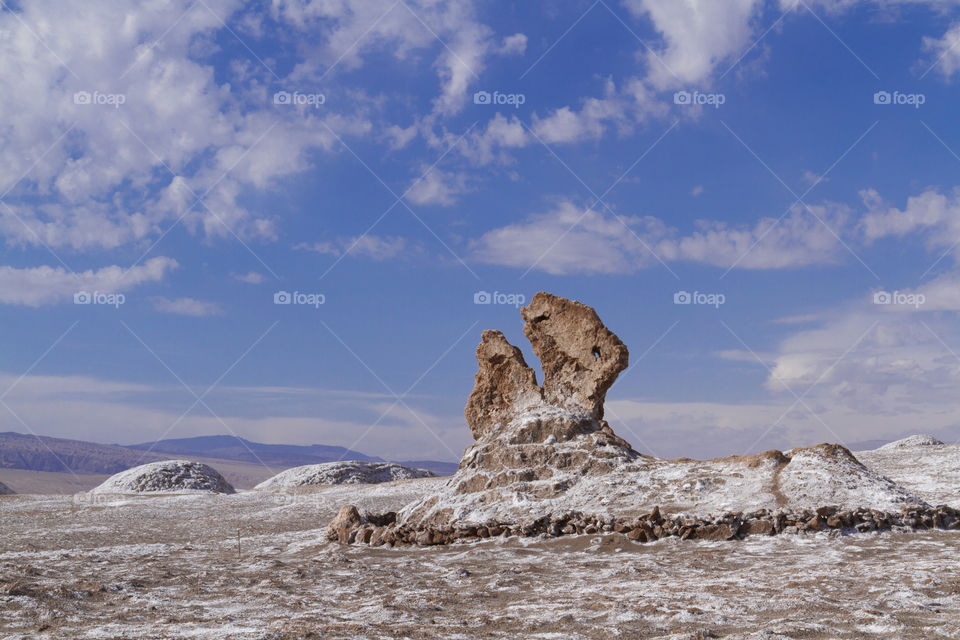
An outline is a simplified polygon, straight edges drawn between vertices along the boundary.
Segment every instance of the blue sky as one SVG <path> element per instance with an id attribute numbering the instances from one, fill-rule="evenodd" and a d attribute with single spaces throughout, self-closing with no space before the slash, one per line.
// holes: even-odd
<path id="1" fill-rule="evenodd" d="M 474 304 L 479 291 L 527 298 L 543 289 L 589 303 L 630 348 L 632 366 L 610 391 L 607 417 L 618 432 L 647 454 L 702 457 L 831 441 L 851 443 L 923 432 L 960 439 L 955 389 L 960 373 L 958 234 L 960 3 L 949 1 L 570 1 L 547 10 L 533 3 L 374 1 L 239 3 L 225 0 L 70 7 L 41 0 L 11 4 L 0 15 L 0 232 L 4 240 L 0 272 L 0 429 L 119 443 L 229 432 L 262 442 L 338 444 L 384 457 L 456 459 L 470 438 L 461 413 L 477 367 L 473 353 L 483 328 L 500 328 L 534 363 L 515 304 Z M 274 304 L 275 293 L 301 294 L 294 304 Z M 683 291 L 714 304 L 683 304 Z"/>

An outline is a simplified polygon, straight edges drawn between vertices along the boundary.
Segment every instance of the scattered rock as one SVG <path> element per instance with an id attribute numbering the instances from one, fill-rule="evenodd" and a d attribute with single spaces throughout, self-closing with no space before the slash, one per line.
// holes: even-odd
<path id="1" fill-rule="evenodd" d="M 344 543 L 350 542 L 350 535 L 362 521 L 361 517 L 355 506 L 348 505 L 341 508 L 336 516 L 327 528 L 327 539 L 334 540 Z"/>
<path id="2" fill-rule="evenodd" d="M 764 519 L 762 520 L 753 520 L 747 523 L 744 532 L 748 535 L 772 535 L 774 532 L 774 526 L 772 521 Z"/>
<path id="3" fill-rule="evenodd" d="M 702 526 L 697 528 L 693 536 L 696 539 L 710 541 L 722 541 L 729 540 L 736 536 L 736 532 L 728 524 L 715 524 Z"/>
<path id="4" fill-rule="evenodd" d="M 168 460 L 141 465 L 113 475 L 96 488 L 92 489 L 89 493 L 115 493 L 119 494 L 140 493 L 219 493 L 232 494 L 236 491 L 216 470 L 204 464 L 186 460 Z"/>
<path id="5" fill-rule="evenodd" d="M 435 477 L 433 472 L 426 470 L 413 468 L 393 463 L 358 461 L 342 461 L 336 462 L 308 465 L 288 469 L 259 484 L 254 488 L 280 490 L 305 486 L 351 484 L 372 484 L 416 478 Z"/>

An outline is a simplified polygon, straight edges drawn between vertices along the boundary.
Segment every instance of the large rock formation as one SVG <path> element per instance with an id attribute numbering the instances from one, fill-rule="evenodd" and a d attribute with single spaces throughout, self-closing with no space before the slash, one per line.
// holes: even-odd
<path id="1" fill-rule="evenodd" d="M 820 516 L 860 509 L 899 513 L 903 509 L 930 509 L 913 493 L 863 466 L 847 449 L 838 445 L 822 444 L 785 453 L 778 451 L 700 461 L 687 459 L 667 460 L 639 454 L 614 433 L 603 417 L 604 396 L 628 363 L 627 347 L 605 327 L 592 308 L 541 291 L 523 311 L 524 331 L 543 367 L 542 385 L 521 354 L 499 331 L 485 331 L 477 349 L 478 371 L 464 413 L 475 441 L 465 452 L 455 475 L 430 494 L 393 513 L 376 515 L 345 508 L 328 532 L 328 539 L 349 542 L 434 544 L 506 534 L 549 535 L 617 530 L 648 540 L 670 535 L 721 540 L 746 533 L 767 533 L 820 527 Z M 833 522 L 839 529 L 864 523 L 853 516 Z M 668 528 L 660 514 L 661 507 L 674 520 Z M 748 523 L 744 513 L 755 514 Z"/>
<path id="2" fill-rule="evenodd" d="M 168 460 L 141 465 L 113 475 L 96 488 L 92 489 L 89 493 L 126 494 L 153 493 L 221 493 L 232 494 L 236 491 L 216 470 L 204 464 L 186 460 Z"/>
<path id="3" fill-rule="evenodd" d="M 535 371 L 525 362 L 521 352 L 498 331 L 485 331 L 476 352 L 479 367 L 464 415 L 476 441 L 464 454 L 456 474 L 440 493 L 405 509 L 400 515 L 401 524 L 441 523 L 456 519 L 485 517 L 485 512 L 504 504 L 522 504 L 559 498 L 585 477 L 606 474 L 641 455 L 615 434 L 603 418 L 604 395 L 628 363 L 628 349 L 602 322 L 591 307 L 540 291 L 522 312 L 525 323 L 524 330 L 543 366 L 543 385 L 537 385 Z"/>

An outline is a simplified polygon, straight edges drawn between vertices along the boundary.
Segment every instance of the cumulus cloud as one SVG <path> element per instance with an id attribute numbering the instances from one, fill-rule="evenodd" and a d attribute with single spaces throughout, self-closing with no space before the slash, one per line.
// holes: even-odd
<path id="1" fill-rule="evenodd" d="M 925 238 L 931 247 L 952 244 L 960 231 L 960 188 L 954 188 L 951 192 L 943 193 L 936 189 L 929 189 L 916 196 L 912 196 L 907 199 L 906 206 L 902 209 L 887 204 L 875 189 L 861 190 L 860 195 L 868 210 L 859 223 L 867 243 L 886 237 L 901 237 L 916 232 Z"/>
<path id="2" fill-rule="evenodd" d="M 264 282 L 268 279 L 263 274 L 254 271 L 250 271 L 245 274 L 231 274 L 232 277 L 237 280 L 249 284 L 259 284 Z"/>
<path id="3" fill-rule="evenodd" d="M 406 192 L 406 198 L 419 205 L 434 205 L 449 206 L 455 203 L 458 196 L 468 192 L 467 175 L 461 172 L 447 172 L 437 169 L 433 169 L 424 177 L 413 183 Z"/>
<path id="4" fill-rule="evenodd" d="M 274 187 L 278 180 L 308 168 L 307 151 L 316 148 L 330 149 L 334 139 L 327 126 L 345 134 L 369 131 L 369 124 L 358 115 L 317 114 L 275 107 L 260 80 L 271 73 L 259 66 L 255 73 L 231 68 L 226 79 L 216 79 L 212 64 L 197 44 L 213 37 L 240 6 L 231 0 L 192 4 L 185 0 L 148 6 L 130 0 L 106 7 L 65 7 L 51 0 L 40 0 L 0 14 L 0 29 L 10 36 L 0 40 L 0 84 L 18 89 L 0 94 L 0 116 L 7 125 L 0 133 L 0 183 L 14 190 L 5 198 L 10 208 L 0 208 L 0 232 L 15 243 L 70 247 L 78 250 L 111 249 L 158 234 L 171 223 L 182 218 L 187 228 L 213 235 L 276 237 L 275 220 L 242 205 L 246 192 Z"/>
<path id="5" fill-rule="evenodd" d="M 525 51 L 526 36 L 520 33 L 508 36 L 497 42 L 491 29 L 479 21 L 472 1 L 444 2 L 409 0 L 400 4 L 390 0 L 346 0 L 331 3 L 324 0 L 279 0 L 271 5 L 274 16 L 304 33 L 310 33 L 309 41 L 317 44 L 306 48 L 304 59 L 290 76 L 305 81 L 360 67 L 368 55 L 387 51 L 398 60 L 404 60 L 434 48 L 439 52 L 433 63 L 441 87 L 432 103 L 435 114 L 445 117 L 459 112 L 466 103 L 470 84 L 477 81 L 490 55 L 519 55 Z"/>
<path id="6" fill-rule="evenodd" d="M 472 244 L 472 255 L 480 262 L 524 268 L 534 268 L 554 274 L 585 273 L 629 273 L 662 261 L 687 261 L 727 268 L 734 266 L 747 269 L 774 269 L 833 263 L 840 258 L 844 249 L 827 224 L 842 229 L 849 216 L 843 207 L 828 205 L 795 209 L 781 220 L 765 218 L 753 225 L 732 225 L 717 221 L 699 221 L 694 232 L 684 235 L 655 217 L 620 216 L 619 220 L 610 213 L 599 210 L 585 210 L 569 202 L 563 202 L 552 213 L 531 215 L 526 220 L 489 231 Z"/>
<path id="7" fill-rule="evenodd" d="M 583 209 L 570 202 L 562 202 L 555 210 L 544 214 L 536 214 L 523 221 L 489 231 L 471 244 L 471 256 L 479 262 L 527 269 L 532 267 L 552 274 L 589 273 L 596 274 L 625 273 L 637 270 L 645 261 L 641 244 L 619 221 L 596 211 Z"/>
<path id="8" fill-rule="evenodd" d="M 411 245 L 404 237 L 379 236 L 367 234 L 359 236 L 338 238 L 338 240 L 312 243 L 301 243 L 293 247 L 297 250 L 305 250 L 339 257 L 343 255 L 362 256 L 378 261 L 392 259 L 409 252 L 419 251 L 418 247 Z"/>
<path id="9" fill-rule="evenodd" d="M 149 300 L 155 310 L 164 313 L 179 315 L 198 317 L 203 317 L 222 314 L 222 310 L 218 304 L 212 302 L 197 300 L 189 297 L 185 297 L 174 299 L 170 299 L 163 297 L 151 297 Z"/>
<path id="10" fill-rule="evenodd" d="M 116 265 L 82 272 L 72 272 L 60 266 L 56 267 L 46 266 L 27 268 L 17 268 L 9 266 L 0 266 L 0 303 L 35 307 L 72 300 L 74 294 L 83 291 L 89 292 L 118 293 L 128 291 L 138 285 L 162 280 L 166 273 L 179 265 L 174 259 L 163 257 L 155 257 L 142 264 L 126 269 Z"/>
<path id="11" fill-rule="evenodd" d="M 923 42 L 924 48 L 928 51 L 933 59 L 933 63 L 944 77 L 951 78 L 953 74 L 960 70 L 960 22 L 954 22 L 941 38 L 924 37 Z"/>
<path id="12" fill-rule="evenodd" d="M 750 23 L 764 4 L 763 0 L 730 0 L 726 2 L 716 2 L 709 0 L 695 0 L 680 2 L 673 0 L 626 0 L 625 4 L 634 16 L 648 16 L 663 39 L 662 47 L 646 53 L 649 83 L 660 90 L 669 89 L 706 82 L 717 64 L 739 54 L 750 44 L 753 31 Z"/>
<path id="13" fill-rule="evenodd" d="M 643 120 L 651 113 L 658 113 L 662 111 L 649 92 L 639 82 L 630 81 L 626 91 L 619 91 L 612 80 L 608 79 L 604 85 L 604 96 L 600 98 L 586 98 L 580 108 L 574 109 L 567 106 L 554 110 L 544 117 L 534 116 L 533 129 L 539 139 L 548 144 L 555 143 L 561 144 L 601 138 L 611 127 L 621 133 L 632 132 L 634 123 Z"/>
<path id="14" fill-rule="evenodd" d="M 654 244 L 655 250 L 665 260 L 691 261 L 726 268 L 736 265 L 744 269 L 774 269 L 836 263 L 845 252 L 837 236 L 837 230 L 842 230 L 849 216 L 844 208 L 834 205 L 820 205 L 807 208 L 797 206 L 783 219 L 763 218 L 752 226 L 736 226 L 720 221 L 697 221 L 698 229 L 688 235 L 678 235 L 674 232 Z"/>

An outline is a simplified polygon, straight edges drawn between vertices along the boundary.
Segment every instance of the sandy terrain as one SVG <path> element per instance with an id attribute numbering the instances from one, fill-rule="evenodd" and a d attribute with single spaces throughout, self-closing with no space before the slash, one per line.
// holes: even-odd
<path id="1" fill-rule="evenodd" d="M 197 495 L 149 497 L 63 496 L 13 496 L 0 499 L 0 638 L 216 638 L 272 640 L 310 638 L 708 638 L 960 638 L 960 578 L 954 570 L 960 549 L 960 533 L 943 531 L 832 537 L 826 534 L 748 538 L 739 542 L 701 542 L 666 540 L 642 546 L 618 535 L 498 540 L 470 545 L 396 549 L 344 546 L 323 541 L 321 527 L 347 502 L 372 510 L 396 509 L 444 480 L 423 479 L 368 486 L 330 487 L 286 495 L 250 491 L 233 496 Z"/>

